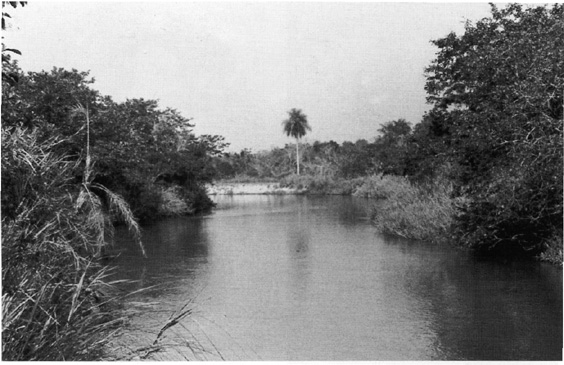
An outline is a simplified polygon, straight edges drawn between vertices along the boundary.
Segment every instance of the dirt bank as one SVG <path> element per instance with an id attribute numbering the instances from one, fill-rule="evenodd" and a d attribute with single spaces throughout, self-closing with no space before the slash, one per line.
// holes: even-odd
<path id="1" fill-rule="evenodd" d="M 280 183 L 225 183 L 219 182 L 212 185 L 205 186 L 209 195 L 267 195 L 296 194 L 303 194 L 304 190 L 292 188 L 280 187 Z"/>

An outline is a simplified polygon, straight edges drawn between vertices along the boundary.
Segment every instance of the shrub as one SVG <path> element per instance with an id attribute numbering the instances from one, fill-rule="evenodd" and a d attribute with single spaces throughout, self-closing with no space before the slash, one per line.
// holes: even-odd
<path id="1" fill-rule="evenodd" d="M 373 206 L 371 218 L 378 229 L 382 232 L 413 239 L 436 242 L 445 240 L 449 236 L 450 230 L 456 211 L 456 205 L 458 201 L 451 198 L 452 185 L 441 181 L 433 185 L 421 186 L 412 184 L 405 178 L 383 178 L 376 185 L 379 196 L 387 195 L 385 200 Z M 385 182 L 397 182 L 391 186 L 384 187 Z"/>
<path id="2" fill-rule="evenodd" d="M 193 183 L 183 187 L 179 191 L 180 196 L 187 204 L 192 213 L 201 213 L 210 211 L 215 205 L 215 204 L 210 198 L 207 194 L 206 188 L 203 184 Z"/>
<path id="3" fill-rule="evenodd" d="M 192 213 L 193 209 L 189 207 L 185 200 L 182 199 L 181 192 L 181 188 L 177 186 L 166 187 L 161 187 L 160 193 L 161 195 L 161 201 L 158 210 L 159 215 L 167 216 L 182 215 Z"/>
<path id="4" fill-rule="evenodd" d="M 356 196 L 369 198 L 384 199 L 399 195 L 406 195 L 413 192 L 413 187 L 407 179 L 399 176 L 377 174 L 364 179 L 361 186 L 355 191 L 354 195 Z"/>
<path id="5" fill-rule="evenodd" d="M 562 232 L 562 158 L 549 159 L 549 153 L 535 156 L 536 160 L 534 168 L 528 169 L 512 166 L 505 168 L 499 167 L 492 175 L 491 181 L 483 184 L 473 192 L 471 201 L 464 205 L 456 220 L 456 231 L 457 239 L 462 245 L 483 251 L 505 255 L 537 255 L 545 249 L 544 241 L 551 240 L 555 232 Z"/>
<path id="6" fill-rule="evenodd" d="M 539 254 L 538 259 L 544 261 L 557 265 L 562 266 L 563 264 L 563 238 L 562 231 L 554 232 L 553 236 L 544 242 L 544 250 Z"/>

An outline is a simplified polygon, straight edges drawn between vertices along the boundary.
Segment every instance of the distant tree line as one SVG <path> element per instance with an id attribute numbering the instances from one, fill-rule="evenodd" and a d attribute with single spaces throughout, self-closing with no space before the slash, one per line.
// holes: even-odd
<path id="1" fill-rule="evenodd" d="M 364 139 L 360 139 L 355 142 L 346 141 L 340 144 L 334 141 L 308 143 L 302 144 L 299 153 L 301 172 L 307 175 L 320 176 L 334 178 L 354 178 L 381 173 L 399 175 L 407 175 L 409 162 L 408 155 L 409 142 L 412 137 L 412 125 L 404 119 L 386 122 L 379 130 L 380 134 L 370 142 Z M 288 144 L 282 148 L 274 148 L 268 151 L 253 152 L 247 148 L 235 153 L 224 153 L 213 158 L 213 165 L 219 178 L 226 179 L 233 178 L 239 175 L 258 178 L 278 178 L 292 174 L 296 172 L 296 145 Z"/>

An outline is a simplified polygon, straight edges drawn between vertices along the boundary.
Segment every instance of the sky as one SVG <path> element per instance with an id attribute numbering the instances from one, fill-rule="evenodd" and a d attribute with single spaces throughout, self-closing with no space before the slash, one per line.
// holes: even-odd
<path id="1" fill-rule="evenodd" d="M 28 2 L 25 8 L 10 9 L 11 25 L 3 34 L 6 47 L 19 49 L 23 56 L 15 56 L 24 71 L 50 71 L 54 66 L 89 72 L 96 81 L 92 87 L 119 102 L 134 98 L 157 99 L 161 108 L 172 107 L 193 121 L 195 134 L 216 134 L 224 136 L 231 152 L 248 148 L 254 152 L 295 142 L 282 133 L 282 122 L 291 108 L 302 109 L 312 129 L 303 142 L 374 140 L 382 123 L 403 118 L 415 125 L 427 110 L 424 69 L 431 64 L 437 50 L 429 41 L 443 37 L 452 31 L 463 34 L 465 20 L 476 21 L 490 15 L 487 3 L 278 2 L 48 2 Z"/>

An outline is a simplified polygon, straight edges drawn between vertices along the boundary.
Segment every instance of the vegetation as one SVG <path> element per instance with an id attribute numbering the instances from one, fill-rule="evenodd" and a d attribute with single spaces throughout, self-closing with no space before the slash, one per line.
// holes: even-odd
<path id="1" fill-rule="evenodd" d="M 163 199 L 161 193 L 168 188 L 177 186 L 178 198 L 184 200 L 190 211 L 199 212 L 211 208 L 212 204 L 205 194 L 204 184 L 212 180 L 215 174 L 208 161 L 225 146 L 222 137 L 208 135 L 197 137 L 191 132 L 192 124 L 173 109 L 159 109 L 156 100 L 130 99 L 122 103 L 116 103 L 107 96 L 102 96 L 90 87 L 95 81 L 89 77 L 87 72 L 71 71 L 55 68 L 50 72 L 30 72 L 24 75 L 13 62 L 12 68 L 19 71 L 20 77 L 17 86 L 4 90 L 2 104 L 2 119 L 4 128 L 17 127 L 36 130 L 41 141 L 58 135 L 62 140 L 54 152 L 67 154 L 85 164 L 87 155 L 96 162 L 91 168 L 90 183 L 102 186 L 122 196 L 130 206 L 135 216 L 143 222 L 157 218 Z M 75 172 L 76 181 L 84 180 L 82 169 Z M 89 128 L 86 124 L 84 111 L 88 111 Z M 88 139 L 90 151 L 86 151 L 84 142 Z M 77 113 L 77 105 L 81 106 L 82 113 Z"/>
<path id="2" fill-rule="evenodd" d="M 413 142 L 415 146 L 425 146 L 421 154 L 414 153 L 414 160 L 425 158 L 428 165 L 445 165 L 454 184 L 457 196 L 466 196 L 468 200 L 457 215 L 454 230 L 457 241 L 462 245 L 489 252 L 537 254 L 562 231 L 562 158 L 564 67 L 564 5 L 556 4 L 551 7 L 538 6 L 529 8 L 514 3 L 501 10 L 492 5 L 492 17 L 481 20 L 474 25 L 468 23 L 464 34 L 460 36 L 453 34 L 433 42 L 439 49 L 437 57 L 427 71 L 427 84 L 428 100 L 434 107 L 426 116 Z"/>
<path id="3" fill-rule="evenodd" d="M 438 49 L 436 58 L 426 70 L 428 101 L 433 108 L 414 126 L 403 119 L 386 122 L 372 141 L 342 142 L 317 142 L 299 147 L 300 140 L 310 128 L 304 113 L 294 108 L 283 123 L 286 135 L 296 138 L 296 144 L 261 152 L 222 153 L 226 144 L 221 136 L 194 136 L 191 121 L 172 108 L 161 108 L 154 100 L 132 99 L 119 103 L 93 89 L 89 73 L 62 69 L 25 73 L 10 56 L 20 51 L 2 46 L 2 187 L 2 360 L 97 360 L 123 319 L 115 315 L 116 299 L 104 271 L 97 260 L 110 240 L 114 223 L 125 223 L 143 251 L 138 223 L 162 216 L 198 213 L 214 206 L 203 187 L 217 178 L 245 181 L 267 180 L 302 189 L 310 193 L 349 194 L 378 199 L 371 218 L 381 231 L 416 239 L 434 241 L 448 240 L 493 255 L 526 255 L 562 265 L 563 198 L 564 50 L 564 5 L 526 7 L 514 3 L 501 10 L 492 4 L 492 15 L 474 24 L 467 23 L 464 35 L 451 34 L 432 42 Z M 6 6 L 15 7 L 26 3 L 3 3 L 2 26 L 5 30 Z"/>
<path id="4" fill-rule="evenodd" d="M 408 238 L 433 242 L 443 242 L 449 237 L 451 228 L 456 212 L 457 204 L 461 204 L 461 198 L 452 199 L 452 184 L 445 181 L 437 182 L 430 185 L 413 184 L 406 177 L 396 177 L 392 179 L 387 176 L 375 177 L 376 182 L 368 181 L 369 187 L 360 190 L 359 195 L 365 189 L 372 195 L 385 200 L 375 206 L 370 217 L 381 232 Z"/>
<path id="5" fill-rule="evenodd" d="M 109 285 L 104 281 L 105 271 L 90 258 L 100 250 L 96 243 L 99 230 L 88 228 L 91 215 L 96 213 L 84 210 L 79 203 L 80 186 L 72 183 L 72 172 L 77 165 L 73 160 L 50 151 L 60 143 L 60 139 L 53 138 L 39 142 L 38 132 L 29 132 L 17 128 L 8 133 L 2 133 L 2 185 L 3 195 L 9 195 L 18 199 L 2 205 L 2 297 L 3 307 L 2 360 L 91 360 L 100 356 L 102 348 L 112 334 L 112 329 L 120 319 L 111 314 L 112 298 L 104 296 Z"/>
<path id="6" fill-rule="evenodd" d="M 50 72 L 23 72 L 10 56 L 20 51 L 2 46 L 2 153 L 1 157 L 2 271 L 2 360 L 96 360 L 102 358 L 106 346 L 124 319 L 118 314 L 119 299 L 107 277 L 107 271 L 98 261 L 111 239 L 114 224 L 121 223 L 127 226 L 144 254 L 138 221 L 155 219 L 161 215 L 188 214 L 209 209 L 212 205 L 203 186 L 215 176 L 208 162 L 225 147 L 222 137 L 206 135 L 197 137 L 191 132 L 192 124 L 173 109 L 160 109 L 155 101 L 134 98 L 119 104 L 90 87 L 94 82 L 87 72 L 55 68 Z M 26 3 L 3 2 L 2 29 L 10 15 L 3 8 Z"/>
<path id="7" fill-rule="evenodd" d="M 300 110 L 294 108 L 288 112 L 289 116 L 287 120 L 283 121 L 283 129 L 287 136 L 291 136 L 296 138 L 296 153 L 297 175 L 300 175 L 300 164 L 299 145 L 299 141 L 311 128 L 308 123 L 307 118 Z"/>
<path id="8" fill-rule="evenodd" d="M 221 156 L 213 161 L 221 178 L 245 175 L 256 178 L 278 178 L 285 184 L 303 188 L 315 193 L 354 192 L 358 195 L 389 199 L 385 204 L 379 204 L 374 214 L 375 223 L 384 231 L 427 240 L 439 240 L 447 237 L 461 245 L 493 255 L 511 256 L 515 255 L 538 256 L 545 260 L 561 262 L 563 221 L 562 190 L 564 58 L 564 5 L 525 7 L 519 4 L 512 4 L 501 10 L 492 4 L 492 16 L 472 24 L 468 22 L 463 35 L 450 34 L 433 42 L 438 48 L 436 58 L 426 70 L 428 101 L 433 107 L 415 127 L 402 119 L 384 123 L 374 141 L 359 140 L 354 143 L 319 142 L 302 146 L 303 176 L 292 175 L 292 146 L 254 153 L 248 150 Z M 352 189 L 335 188 L 360 178 L 364 181 Z M 421 229 L 431 227 L 430 222 L 437 222 L 438 227 L 419 233 Z M 410 192 L 396 195 L 395 190 Z"/>

